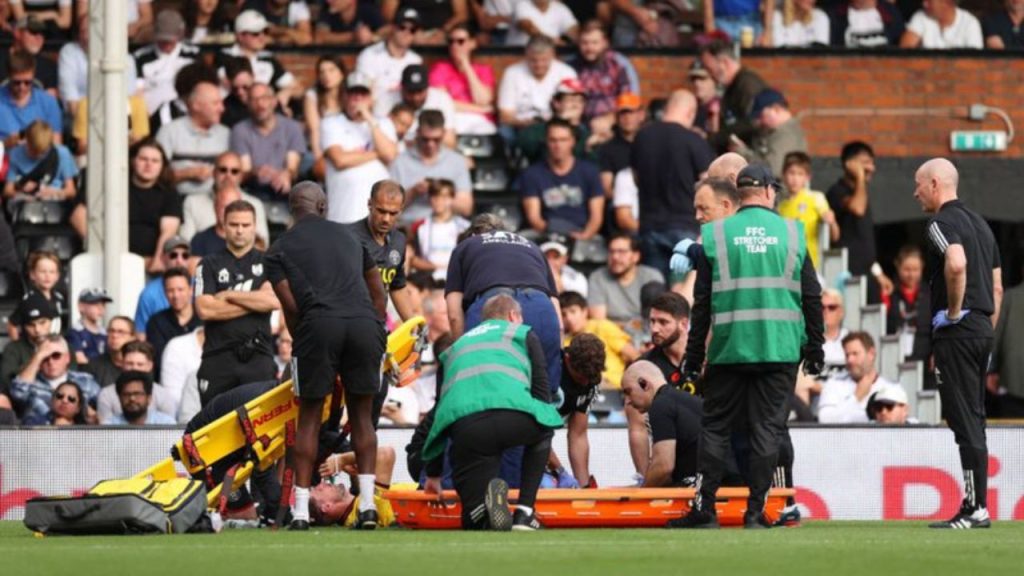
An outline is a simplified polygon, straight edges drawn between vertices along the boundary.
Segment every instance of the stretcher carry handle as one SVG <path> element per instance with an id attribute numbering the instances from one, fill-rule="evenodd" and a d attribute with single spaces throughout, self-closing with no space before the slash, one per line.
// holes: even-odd
<path id="1" fill-rule="evenodd" d="M 62 520 L 71 522 L 80 520 L 85 517 L 100 509 L 100 504 L 95 503 L 75 513 L 70 512 L 65 506 L 61 505 L 55 506 L 55 511 L 58 517 Z"/>

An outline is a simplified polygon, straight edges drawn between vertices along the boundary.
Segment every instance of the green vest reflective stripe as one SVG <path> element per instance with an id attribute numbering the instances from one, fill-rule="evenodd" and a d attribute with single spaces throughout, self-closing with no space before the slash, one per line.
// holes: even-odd
<path id="1" fill-rule="evenodd" d="M 767 208 L 753 207 L 741 210 L 729 218 L 704 225 L 701 233 L 705 239 L 705 253 L 712 268 L 712 285 L 711 308 L 713 329 L 708 354 L 709 364 L 731 364 L 781 362 L 798 362 L 805 335 L 801 301 L 801 274 L 807 250 L 801 223 L 785 219 Z"/>
<path id="2" fill-rule="evenodd" d="M 462 336 L 441 356 L 445 377 L 437 404 L 434 422 L 423 449 L 423 460 L 432 460 L 443 453 L 448 428 L 459 419 L 482 411 L 499 409 L 521 411 L 533 416 L 540 424 L 554 428 L 562 426 L 562 420 L 554 406 L 533 398 L 531 391 L 532 368 L 526 344 L 529 327 L 500 320 L 488 320 Z"/>

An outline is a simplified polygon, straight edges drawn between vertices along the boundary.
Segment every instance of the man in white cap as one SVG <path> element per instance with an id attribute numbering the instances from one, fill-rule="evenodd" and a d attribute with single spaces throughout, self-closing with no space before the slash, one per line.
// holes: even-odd
<path id="1" fill-rule="evenodd" d="M 900 384 L 892 384 L 881 389 L 870 397 L 868 404 L 867 411 L 869 419 L 880 424 L 894 425 L 917 424 L 917 419 L 909 417 L 908 400 L 907 393 Z"/>
<path id="2" fill-rule="evenodd" d="M 152 115 L 160 106 L 177 98 L 174 81 L 178 71 L 199 57 L 199 49 L 183 42 L 186 26 L 181 14 L 174 10 L 163 10 L 157 15 L 154 30 L 154 43 L 138 50 L 133 54 L 136 70 L 136 86 L 129 88 L 128 92 L 143 91 L 148 113 Z"/>
<path id="3" fill-rule="evenodd" d="M 248 59 L 251 65 L 255 82 L 269 85 L 277 90 L 278 101 L 285 107 L 291 98 L 299 98 L 302 94 L 302 86 L 292 73 L 286 70 L 279 60 L 265 49 L 269 39 L 267 32 L 269 25 L 266 19 L 260 12 L 251 9 L 242 11 L 235 20 L 236 43 L 217 55 L 218 70 L 222 70 L 227 59 L 231 57 L 239 57 Z"/>
<path id="4" fill-rule="evenodd" d="M 395 16 L 392 34 L 382 41 L 372 44 L 361 51 L 356 62 L 356 71 L 366 75 L 370 82 L 373 98 L 375 103 L 374 112 L 377 117 L 385 117 L 390 110 L 390 106 L 401 100 L 400 90 L 403 70 L 408 66 L 422 63 L 422 57 L 411 48 L 415 36 L 421 26 L 420 14 L 413 8 L 407 7 L 400 10 Z"/>

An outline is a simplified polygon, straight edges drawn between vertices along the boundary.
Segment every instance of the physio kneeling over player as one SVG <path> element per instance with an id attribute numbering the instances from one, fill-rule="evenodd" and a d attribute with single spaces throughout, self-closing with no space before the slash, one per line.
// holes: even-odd
<path id="1" fill-rule="evenodd" d="M 450 454 L 453 482 L 462 504 L 462 525 L 464 529 L 533 530 L 541 528 L 533 508 L 550 449 L 554 429 L 563 424 L 555 407 L 549 403 L 550 391 L 541 341 L 523 321 L 521 307 L 511 296 L 500 294 L 487 300 L 482 311 L 482 323 L 462 336 L 441 356 L 444 378 L 434 421 L 423 450 L 428 477 L 425 487 L 428 492 L 440 493 L 445 438 L 451 441 Z M 507 503 L 507 484 L 498 477 L 503 451 L 525 445 L 518 505 L 513 518 Z"/>

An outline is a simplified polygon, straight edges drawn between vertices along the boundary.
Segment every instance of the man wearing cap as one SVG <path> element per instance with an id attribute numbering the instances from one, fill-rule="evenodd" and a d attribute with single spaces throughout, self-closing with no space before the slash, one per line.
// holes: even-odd
<path id="1" fill-rule="evenodd" d="M 414 145 L 402 151 L 390 166 L 390 177 L 406 189 L 408 197 L 401 223 L 412 223 L 431 214 L 428 196 L 429 181 L 443 179 L 451 181 L 455 186 L 453 209 L 456 214 L 467 217 L 473 212 L 473 199 L 472 184 L 466 160 L 461 153 L 441 144 L 447 133 L 443 115 L 437 110 L 423 110 L 416 129 Z"/>
<path id="2" fill-rule="evenodd" d="M 829 378 L 823 385 L 818 403 L 818 422 L 832 424 L 863 423 L 868 421 L 868 414 L 866 410 L 870 396 L 885 387 L 896 385 L 878 374 L 876 362 L 877 357 L 875 341 L 867 332 L 855 331 L 848 334 L 841 340 L 846 360 L 846 373 Z"/>
<path id="3" fill-rule="evenodd" d="M 165 271 L 162 278 L 165 295 L 169 303 L 168 308 L 152 316 L 147 323 L 146 341 L 154 347 L 154 372 L 159 375 L 161 367 L 160 363 L 165 346 L 173 338 L 190 332 L 202 325 L 201 319 L 194 313 L 192 278 L 184 267 L 174 267 Z"/>
<path id="4" fill-rule="evenodd" d="M 38 86 L 44 89 L 53 96 L 57 98 L 58 70 L 56 63 L 45 55 L 41 54 L 45 41 L 45 25 L 34 16 L 29 16 L 15 21 L 13 31 L 13 41 L 9 49 L 5 51 L 0 51 L 0 78 L 6 78 L 9 74 L 8 57 L 16 51 L 23 51 L 36 56 L 35 80 Z"/>
<path id="5" fill-rule="evenodd" d="M 567 121 L 573 128 L 575 139 L 573 154 L 578 159 L 592 159 L 593 149 L 597 139 L 583 119 L 586 102 L 584 88 L 577 78 L 566 78 L 559 83 L 551 100 L 551 118 L 557 118 Z M 535 122 L 518 130 L 516 136 L 516 143 L 523 157 L 531 163 L 540 162 L 546 155 L 546 137 L 547 127 L 544 122 Z"/>
<path id="6" fill-rule="evenodd" d="M 9 342 L 3 351 L 2 363 L 0 363 L 0 392 L 6 392 L 12 379 L 28 362 L 51 331 L 53 319 L 59 316 L 52 303 L 38 293 L 31 293 L 21 301 L 12 317 L 22 319 L 21 329 L 26 336 Z"/>
<path id="7" fill-rule="evenodd" d="M 573 154 L 576 138 L 572 125 L 566 120 L 555 118 L 546 123 L 546 154 L 544 159 L 531 165 L 521 176 L 520 187 L 524 215 L 529 225 L 534 231 L 567 235 L 577 240 L 586 240 L 594 237 L 600 230 L 603 220 L 605 199 L 596 165 L 589 161 L 577 159 Z"/>
<path id="8" fill-rule="evenodd" d="M 798 364 L 803 359 L 805 373 L 818 374 L 823 366 L 823 333 L 820 288 L 805 242 L 801 224 L 774 213 L 774 180 L 768 168 L 753 164 L 739 172 L 737 183 L 742 205 L 735 215 L 703 225 L 701 232 L 705 248 L 696 261 L 697 276 L 683 374 L 693 382 L 707 358 L 703 390 L 705 398 L 701 456 L 698 468 L 698 495 L 688 516 L 670 522 L 670 527 L 695 528 L 718 526 L 714 503 L 725 469 L 733 432 L 745 422 L 750 442 L 749 480 L 750 494 L 743 524 L 750 529 L 770 526 L 762 511 L 774 476 Z"/>
<path id="9" fill-rule="evenodd" d="M 534 36 L 525 46 L 525 59 L 504 69 L 499 87 L 497 105 L 499 112 L 499 119 L 502 125 L 500 132 L 507 142 L 514 142 L 515 130 L 549 118 L 551 114 L 551 101 L 559 85 L 565 78 L 576 78 L 576 73 L 571 67 L 555 58 L 555 44 L 549 39 L 542 36 Z"/>
<path id="10" fill-rule="evenodd" d="M 455 105 L 450 95 L 443 89 L 429 86 L 428 77 L 428 69 L 423 64 L 413 64 L 406 67 L 402 73 L 400 97 L 400 102 L 409 106 L 414 112 L 416 119 L 407 134 L 410 141 L 416 132 L 419 117 L 424 110 L 437 110 L 442 113 L 445 127 L 443 143 L 447 148 L 454 148 L 456 140 L 455 125 Z"/>
<path id="11" fill-rule="evenodd" d="M 68 331 L 68 342 L 78 364 L 85 364 L 104 353 L 106 344 L 106 334 L 103 324 L 106 311 L 106 304 L 113 302 L 104 289 L 100 288 L 89 288 L 81 291 L 78 299 L 79 321 Z"/>
<path id="12" fill-rule="evenodd" d="M 228 57 L 241 57 L 250 60 L 254 81 L 270 85 L 276 89 L 278 101 L 282 107 L 287 107 L 290 99 L 302 97 L 302 85 L 292 73 L 288 71 L 272 53 L 265 50 L 269 37 L 267 30 L 269 26 L 265 17 L 256 10 L 248 9 L 243 11 L 236 17 L 234 25 L 237 43 L 217 54 L 216 60 L 222 70 Z"/>
<path id="13" fill-rule="evenodd" d="M 869 420 L 883 425 L 902 425 L 918 423 L 916 419 L 909 416 L 907 393 L 901 385 L 895 384 L 884 387 L 872 395 L 868 401 L 867 412 Z"/>
<path id="14" fill-rule="evenodd" d="M 137 303 L 134 321 L 137 332 L 144 333 L 149 319 L 153 315 L 165 309 L 169 306 L 164 293 L 162 278 L 158 277 L 147 282 L 139 296 Z M 188 241 L 180 235 L 176 235 L 167 240 L 163 246 L 161 254 L 164 269 L 182 266 L 187 266 L 191 256 L 190 245 Z"/>
<path id="15" fill-rule="evenodd" d="M 587 100 L 584 116 L 586 122 L 591 123 L 596 120 L 606 128 L 612 124 L 622 109 L 618 104 L 618 98 L 627 94 L 638 95 L 640 91 L 639 79 L 635 69 L 629 59 L 624 55 L 611 49 L 603 22 L 594 20 L 586 23 L 581 28 L 579 42 L 579 52 L 571 57 L 567 62 L 576 72 L 584 88 Z M 633 109 L 639 109 L 639 101 Z"/>
<path id="16" fill-rule="evenodd" d="M 308 149 L 302 127 L 298 122 L 277 112 L 277 99 L 273 86 L 257 82 L 250 88 L 249 105 L 250 117 L 236 124 L 231 131 L 230 148 L 240 155 L 243 170 L 248 174 L 247 187 L 250 191 L 265 198 L 279 197 L 287 194 L 298 175 L 301 157 Z"/>
<path id="17" fill-rule="evenodd" d="M 548 240 L 539 246 L 549 264 L 556 286 L 557 294 L 571 291 L 578 293 L 585 297 L 588 292 L 588 284 L 587 277 L 569 265 L 568 249 L 561 235 L 550 235 Z"/>
<path id="18" fill-rule="evenodd" d="M 388 114 L 392 105 L 401 100 L 400 90 L 403 71 L 409 66 L 422 63 L 422 57 L 411 49 L 414 37 L 421 27 L 420 15 L 414 8 L 404 7 L 396 14 L 392 33 L 385 39 L 364 48 L 357 57 L 355 71 L 363 75 L 372 94 L 373 112 L 375 116 L 383 118 Z"/>
<path id="19" fill-rule="evenodd" d="M 50 409 L 52 394 L 62 382 L 71 381 L 78 385 L 89 404 L 94 406 L 100 389 L 95 379 L 88 373 L 69 370 L 72 357 L 66 341 L 59 335 L 47 334 L 41 337 L 40 342 L 29 360 L 18 372 L 11 382 L 10 396 L 23 424 L 30 425 L 46 424 Z M 28 317 L 39 318 L 48 313 L 40 303 L 28 311 Z"/>
<path id="20" fill-rule="evenodd" d="M 615 122 L 612 128 L 612 137 L 597 148 L 597 159 L 600 170 L 600 175 L 606 198 L 612 201 L 616 208 L 621 205 L 614 203 L 614 197 L 615 183 L 620 172 L 624 170 L 630 169 L 630 159 L 632 144 L 644 120 L 644 109 L 640 98 L 635 92 L 624 92 L 615 98 Z M 628 178 L 632 179 L 632 174 L 630 170 Z M 637 207 L 635 202 L 630 206 Z M 620 206 L 628 206 L 625 202 Z"/>
<path id="21" fill-rule="evenodd" d="M 158 410 L 152 402 L 154 384 L 151 373 L 133 370 L 124 372 L 118 376 L 115 386 L 122 412 L 111 417 L 103 424 L 112 425 L 142 426 L 149 425 L 177 425 L 175 418 Z"/>
<path id="22" fill-rule="evenodd" d="M 341 113 L 324 118 L 321 124 L 322 146 L 327 165 L 326 190 L 328 200 L 327 219 L 345 224 L 360 220 L 368 215 L 367 204 L 372 186 L 377 182 L 388 178 L 389 174 L 386 166 L 394 161 L 398 154 L 397 139 L 393 123 L 388 120 L 378 121 L 372 111 L 371 78 L 358 70 L 346 76 L 341 105 Z"/>
<path id="23" fill-rule="evenodd" d="M 272 43 L 277 46 L 304 46 L 309 44 L 313 41 L 310 8 L 305 0 L 245 0 L 243 10 L 254 10 L 268 18 L 268 26 L 265 33 L 270 37 Z"/>
<path id="24" fill-rule="evenodd" d="M 766 88 L 755 97 L 751 114 L 751 118 L 757 126 L 757 130 L 749 147 L 741 143 L 735 143 L 730 147 L 742 155 L 751 163 L 759 163 L 768 165 L 775 176 L 781 176 L 785 157 L 790 152 L 807 150 L 807 142 L 800 121 L 791 112 L 787 101 L 782 93 L 772 88 Z"/>
<path id="25" fill-rule="evenodd" d="M 175 89 L 175 77 L 182 68 L 196 60 L 200 54 L 198 48 L 183 42 L 186 29 L 184 20 L 178 11 L 169 9 L 158 12 L 155 22 L 153 43 L 137 50 L 133 54 L 136 69 L 137 85 L 129 88 L 129 92 L 141 91 L 144 96 L 148 113 L 152 115 L 162 105 L 186 94 L 178 95 Z"/>

